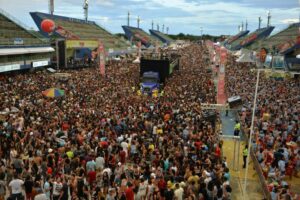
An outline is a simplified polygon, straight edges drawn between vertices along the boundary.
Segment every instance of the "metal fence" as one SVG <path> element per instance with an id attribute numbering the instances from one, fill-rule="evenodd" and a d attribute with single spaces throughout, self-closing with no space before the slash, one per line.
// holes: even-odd
<path id="1" fill-rule="evenodd" d="M 250 155 L 253 162 L 253 165 L 255 169 L 259 179 L 260 183 L 262 187 L 262 190 L 264 194 L 264 196 L 267 200 L 271 200 L 271 195 L 268 189 L 268 185 L 267 185 L 265 177 L 264 177 L 262 169 L 257 159 L 254 151 L 252 150 L 254 149 L 250 149 Z M 244 135 L 244 139 L 247 143 L 249 139 L 248 137 L 248 133 L 244 130 L 246 129 L 242 128 L 242 132 Z"/>

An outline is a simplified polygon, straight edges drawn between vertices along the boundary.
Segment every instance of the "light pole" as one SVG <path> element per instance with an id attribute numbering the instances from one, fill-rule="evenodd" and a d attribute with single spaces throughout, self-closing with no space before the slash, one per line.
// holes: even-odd
<path id="1" fill-rule="evenodd" d="M 253 106 L 252 115 L 251 125 L 250 129 L 250 133 L 248 143 L 248 153 L 246 161 L 246 169 L 245 173 L 244 182 L 243 195 L 246 195 L 247 180 L 249 165 L 249 158 L 251 150 L 252 139 L 254 124 L 255 113 L 256 107 L 257 95 L 258 91 L 259 81 L 260 73 L 261 69 L 257 69 L 257 77 L 255 91 Z M 244 197 L 245 199 L 245 196 Z"/>
<path id="2" fill-rule="evenodd" d="M 203 27 L 200 27 L 201 35 L 201 40 L 203 40 L 203 34 L 202 36 L 203 32 Z"/>

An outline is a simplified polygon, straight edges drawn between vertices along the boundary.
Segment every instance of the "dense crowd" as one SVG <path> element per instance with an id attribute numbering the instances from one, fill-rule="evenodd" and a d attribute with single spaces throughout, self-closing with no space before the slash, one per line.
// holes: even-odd
<path id="1" fill-rule="evenodd" d="M 222 145 L 215 128 L 214 119 L 205 119 L 200 106 L 200 102 L 215 103 L 215 92 L 211 73 L 206 69 L 210 62 L 202 56 L 208 54 L 205 47 L 198 45 L 192 45 L 178 51 L 181 56 L 179 69 L 165 82 L 164 95 L 157 98 L 138 96 L 135 89 L 139 84 L 138 66 L 128 62 L 116 63 L 107 66 L 105 78 L 100 76 L 97 69 L 84 69 L 66 72 L 72 74 L 69 78 L 61 80 L 46 72 L 35 72 L 2 76 L 0 88 L 1 93 L 0 151 L 1 162 L 0 173 L 0 200 L 10 191 L 11 200 L 18 198 L 25 193 L 26 199 L 52 199 L 56 200 L 79 199 L 126 199 L 130 200 L 161 199 L 205 199 L 209 200 L 220 199 L 231 199 L 230 175 L 226 160 L 222 159 L 221 152 Z M 46 98 L 41 92 L 52 87 L 65 90 L 65 96 L 61 98 Z"/>
<path id="2" fill-rule="evenodd" d="M 285 78 L 277 76 L 273 77 L 274 73 L 268 73 L 261 71 L 260 75 L 256 109 L 255 114 L 253 139 L 252 144 L 252 148 L 259 162 L 273 199 L 292 199 L 296 197 L 290 190 L 290 185 L 287 180 L 294 177 L 298 177 L 300 169 L 300 80 L 296 78 L 286 77 Z M 257 73 L 254 64 L 236 63 L 232 57 L 226 68 L 226 83 L 227 95 L 231 96 L 240 95 L 243 101 L 243 106 L 240 113 L 240 118 L 248 135 L 250 132 L 250 128 Z"/>

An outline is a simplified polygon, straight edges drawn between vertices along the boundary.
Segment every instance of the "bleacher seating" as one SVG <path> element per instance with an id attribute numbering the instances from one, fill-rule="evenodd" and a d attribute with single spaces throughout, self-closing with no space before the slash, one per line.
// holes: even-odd
<path id="1" fill-rule="evenodd" d="M 263 47 L 270 50 L 273 46 L 275 47 L 279 45 L 283 44 L 292 40 L 294 40 L 295 42 L 297 35 L 298 37 L 299 29 L 299 23 L 298 23 L 290 25 L 288 28 L 287 28 L 268 38 L 260 43 L 256 43 L 250 46 L 249 45 L 249 49 L 254 50 L 258 50 Z"/>
<path id="2" fill-rule="evenodd" d="M 40 45 L 45 45 L 45 42 L 35 36 L 28 31 L 21 27 L 17 24 L 7 17 L 0 13 L 0 46 L 7 46 L 14 45 L 21 46 Z M 15 41 L 17 38 L 22 40 L 24 42 L 16 44 Z"/>
<path id="3" fill-rule="evenodd" d="M 262 28 L 255 31 L 246 36 L 243 37 L 237 40 L 231 44 L 231 50 L 238 50 L 241 48 L 247 48 L 252 45 L 258 43 L 262 40 L 269 36 L 271 32 L 272 32 L 274 28 L 273 26 L 269 26 L 269 27 Z M 252 41 L 250 42 L 246 41 L 248 40 Z"/>
<path id="4" fill-rule="evenodd" d="M 91 21 L 87 22 L 78 19 L 70 18 L 54 15 L 49 15 L 44 13 L 35 12 L 31 13 L 30 13 L 39 28 L 40 25 L 36 22 L 38 21 L 42 21 L 44 19 L 50 19 L 54 21 L 56 26 L 60 26 L 62 27 L 76 36 L 80 39 L 91 40 L 95 39 L 99 39 L 103 42 L 105 47 L 108 48 L 112 48 L 117 50 L 120 49 L 127 49 L 128 46 L 125 41 L 122 40 L 116 36 L 113 35 L 98 25 L 94 22 Z M 36 19 L 38 18 L 39 20 Z"/>

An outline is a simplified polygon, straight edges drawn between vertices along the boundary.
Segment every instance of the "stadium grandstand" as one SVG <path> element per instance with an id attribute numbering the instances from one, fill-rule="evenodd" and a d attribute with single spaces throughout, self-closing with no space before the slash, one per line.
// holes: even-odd
<path id="1" fill-rule="evenodd" d="M 168 35 L 156 30 L 150 29 L 149 31 L 151 35 L 159 40 L 163 43 L 168 45 L 172 43 L 173 41 L 173 39 L 168 36 Z"/>
<path id="2" fill-rule="evenodd" d="M 38 12 L 31 12 L 30 14 L 39 29 L 41 34 L 48 38 L 55 39 L 63 44 L 58 46 L 58 48 L 65 49 L 65 54 L 66 59 L 58 58 L 61 66 L 66 66 L 66 62 L 62 61 L 65 60 L 69 61 L 69 59 L 80 60 L 87 56 L 91 58 L 91 51 L 98 47 L 98 41 L 100 40 L 103 44 L 105 49 L 109 56 L 113 56 L 128 53 L 129 51 L 129 45 L 127 45 L 126 41 L 116 36 L 115 36 L 93 21 L 87 21 L 79 19 L 66 17 L 62 16 L 54 15 Z M 53 33 L 50 35 L 47 33 L 42 31 L 41 26 L 41 22 L 45 19 L 50 19 L 54 21 L 56 27 Z"/>
<path id="3" fill-rule="evenodd" d="M 5 10 L 0 10 L 0 72 L 6 72 L 24 69 L 27 69 L 50 65 L 51 63 L 50 59 L 54 50 L 44 38 L 40 37 L 27 29 L 24 25 L 12 16 L 4 11 Z"/>
<path id="4" fill-rule="evenodd" d="M 286 29 L 282 30 L 275 34 L 269 37 L 264 40 L 257 41 L 246 47 L 249 50 L 259 52 L 261 53 L 263 50 L 267 56 L 267 62 L 269 66 L 278 69 L 285 69 L 289 71 L 300 71 L 300 63 L 298 58 L 297 60 L 295 56 L 299 54 L 299 49 L 300 45 L 298 40 L 299 34 L 299 27 L 300 23 L 296 23 L 289 25 Z"/>
<path id="5" fill-rule="evenodd" d="M 231 37 L 230 37 L 224 41 L 223 45 L 227 48 L 230 48 L 231 44 L 237 40 L 241 38 L 246 36 L 250 31 L 248 30 L 244 30 L 246 31 L 241 31 L 237 34 Z"/>
<path id="6" fill-rule="evenodd" d="M 256 42 L 264 39 L 270 35 L 274 28 L 274 26 L 269 26 L 267 27 L 258 29 L 248 35 L 245 36 L 238 39 L 234 42 L 228 47 L 226 47 L 230 49 L 231 50 L 240 50 L 241 48 L 245 48 L 252 44 Z"/>
<path id="7" fill-rule="evenodd" d="M 285 29 L 269 37 L 265 40 L 259 43 L 254 43 L 248 46 L 247 48 L 253 50 L 259 50 L 260 48 L 264 48 L 268 50 L 269 51 L 273 51 L 277 52 L 282 53 L 284 54 L 287 50 L 295 46 L 296 44 L 297 37 L 299 34 L 299 27 L 300 23 L 294 23 Z"/>
<path id="8" fill-rule="evenodd" d="M 123 29 L 128 40 L 134 42 L 140 41 L 145 47 L 150 47 L 151 45 L 153 46 L 158 45 L 162 45 L 162 42 L 159 40 L 153 37 L 141 29 L 139 28 L 128 26 L 122 26 Z"/>

